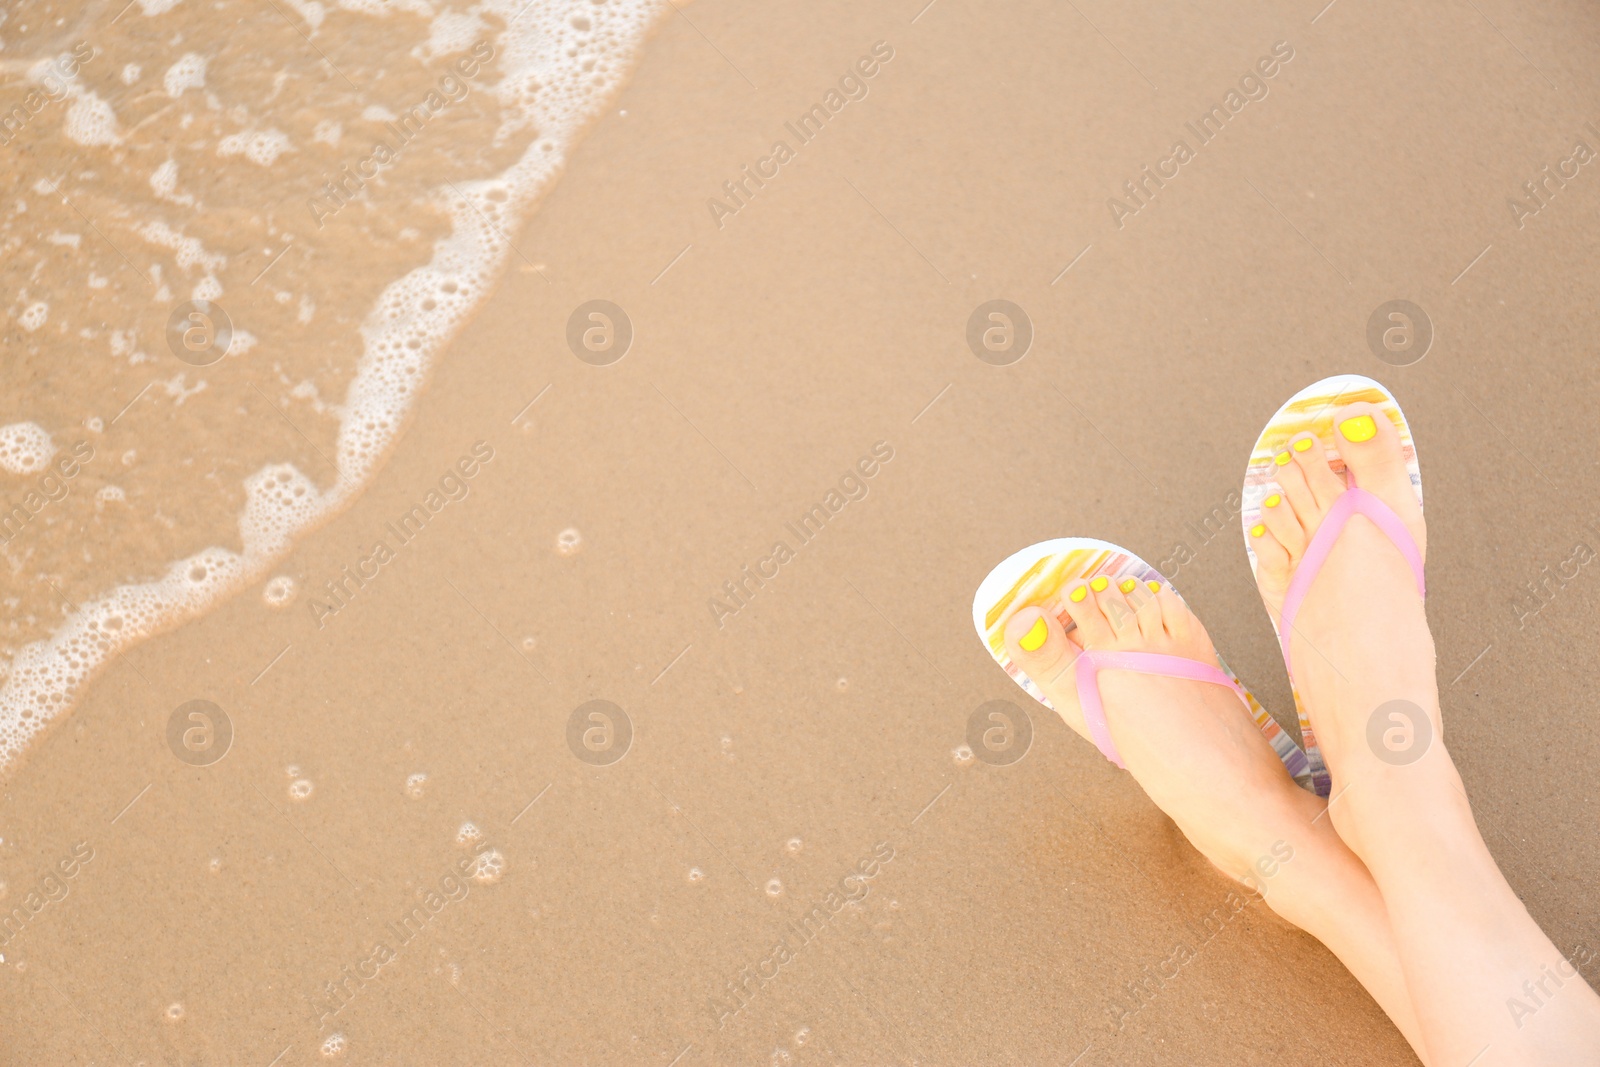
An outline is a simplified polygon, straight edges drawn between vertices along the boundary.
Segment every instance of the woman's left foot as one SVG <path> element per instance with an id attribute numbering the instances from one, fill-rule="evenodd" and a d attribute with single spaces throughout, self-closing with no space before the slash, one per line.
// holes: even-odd
<path id="1" fill-rule="evenodd" d="M 1235 690 L 1214 684 L 1107 668 L 1097 675 L 1111 738 L 1130 773 L 1203 855 L 1230 877 L 1260 887 L 1259 863 L 1315 832 L 1311 823 L 1324 809 L 1324 802 L 1296 786 Z M 1148 653 L 1179 657 L 1219 668 L 1217 655 L 1203 626 L 1169 585 L 1122 579 L 1120 586 L 1103 576 L 1068 583 L 1060 600 L 1075 627 L 1069 634 L 1055 615 L 1035 607 L 1020 610 L 1008 623 L 1004 634 L 1011 659 L 1035 682 L 1068 724 L 1086 738 L 1090 736 L 1078 702 L 1075 665 L 1082 650 Z"/>

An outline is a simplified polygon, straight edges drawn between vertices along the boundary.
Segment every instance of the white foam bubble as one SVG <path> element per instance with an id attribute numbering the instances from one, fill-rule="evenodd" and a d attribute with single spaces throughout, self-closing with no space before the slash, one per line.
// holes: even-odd
<path id="1" fill-rule="evenodd" d="M 72 85 L 74 99 L 67 113 L 64 131 L 66 136 L 75 143 L 86 146 L 102 146 L 118 144 L 121 139 L 120 127 L 115 113 L 110 104 L 93 92 Z"/>
<path id="2" fill-rule="evenodd" d="M 506 867 L 506 861 L 503 855 L 498 849 L 491 848 L 475 855 L 467 875 L 475 881 L 486 884 L 498 881 L 504 874 Z"/>
<path id="3" fill-rule="evenodd" d="M 163 77 L 163 86 L 168 96 L 175 99 L 180 97 L 189 89 L 200 89 L 205 87 L 207 60 L 199 54 L 191 52 L 182 56 L 168 68 Z"/>
<path id="4" fill-rule="evenodd" d="M 251 162 L 263 167 L 270 166 L 280 155 L 293 149 L 287 135 L 274 128 L 262 130 L 250 130 L 230 135 L 221 139 L 218 145 L 218 155 L 226 158 L 242 155 Z"/>
<path id="5" fill-rule="evenodd" d="M 291 8 L 305 20 L 311 31 L 311 36 L 315 36 L 326 17 L 326 8 L 317 0 L 287 0 Z"/>
<path id="6" fill-rule="evenodd" d="M 510 254 L 509 239 L 561 172 L 568 152 L 589 123 L 607 108 L 653 23 L 672 8 L 663 0 L 484 0 L 471 9 L 484 26 L 502 27 L 494 37 L 496 81 L 483 80 L 502 110 L 493 144 L 505 147 L 521 132 L 538 131 L 500 174 L 439 187 L 439 201 L 447 209 L 452 230 L 434 243 L 430 261 L 388 284 L 360 327 L 363 348 L 342 407 L 335 457 L 338 477 L 323 491 L 290 464 L 270 464 L 245 480 L 246 501 L 239 518 L 241 550 L 210 547 L 171 564 L 158 578 L 118 586 L 79 603 L 50 637 L 19 648 L 0 687 L 0 768 L 11 762 L 45 723 L 71 705 L 89 677 L 115 653 L 212 606 L 227 594 L 262 578 L 289 549 L 296 535 L 348 503 L 367 483 L 393 443 L 441 350 L 490 290 Z M 74 85 L 65 134 L 79 145 L 115 145 L 123 136 L 114 110 L 94 93 Z M 428 0 L 340 0 L 339 7 L 381 18 L 406 11 L 430 21 L 429 42 L 456 40 L 465 25 L 458 14 L 445 19 Z M 270 127 L 250 128 L 221 139 L 216 152 L 266 167 L 294 148 L 285 133 Z M 176 251 L 180 269 L 218 275 L 227 260 L 162 222 L 142 226 L 143 238 Z M 290 4 L 315 32 L 325 9 L 313 0 Z M 244 355 L 257 339 L 236 325 L 228 358 Z M 137 0 L 144 15 L 154 17 L 172 9 L 180 0 Z M 156 303 L 171 303 L 171 288 L 153 271 Z"/>
<path id="7" fill-rule="evenodd" d="M 56 448 L 48 432 L 33 422 L 19 422 L 0 427 L 0 468 L 12 474 L 27 475 L 43 470 L 55 454 Z"/>
<path id="8" fill-rule="evenodd" d="M 212 274 L 220 270 L 227 264 L 227 257 L 220 253 L 208 253 L 199 239 L 187 236 L 180 231 L 173 230 L 164 222 L 154 221 L 146 224 L 138 230 L 139 235 L 149 242 L 174 251 L 177 264 L 186 271 L 199 267 Z"/>
<path id="9" fill-rule="evenodd" d="M 292 603 L 296 595 L 297 586 L 293 578 L 285 575 L 279 575 L 270 579 L 263 588 L 263 601 L 269 606 L 277 608 L 285 607 Z"/>
<path id="10" fill-rule="evenodd" d="M 35 331 L 45 324 L 48 319 L 49 305 L 43 301 L 35 301 L 28 305 L 18 318 L 19 324 L 30 333 Z"/>
<path id="11" fill-rule="evenodd" d="M 178 167 L 176 160 L 169 158 L 152 172 L 149 181 L 150 187 L 158 198 L 183 206 L 192 206 L 195 202 L 192 195 L 177 193 Z"/>

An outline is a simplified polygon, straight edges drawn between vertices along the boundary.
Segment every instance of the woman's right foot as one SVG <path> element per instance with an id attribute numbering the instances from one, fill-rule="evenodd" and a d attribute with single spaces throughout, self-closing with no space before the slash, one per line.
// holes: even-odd
<path id="1" fill-rule="evenodd" d="M 1600 1000 L 1537 926 L 1498 869 L 1478 831 L 1458 774 L 1442 742 L 1433 643 L 1412 569 L 1398 548 L 1368 519 L 1358 514 L 1348 520 L 1300 604 L 1288 636 L 1293 679 L 1334 781 L 1329 814 L 1341 837 L 1365 863 L 1381 893 L 1431 1063 L 1495 1067 L 1600 1062 Z M 1250 530 L 1262 598 L 1281 630 L 1284 599 L 1310 542 L 1347 485 L 1329 464 L 1325 447 L 1331 444 L 1359 486 L 1382 500 L 1403 521 L 1420 551 L 1425 551 L 1425 529 L 1395 426 L 1379 406 L 1358 402 L 1336 412 L 1333 442 L 1319 442 L 1308 432 L 1289 439 L 1274 468 L 1277 486 L 1268 487 L 1260 523 Z M 1540 998 L 1535 1020 L 1524 983 L 1543 977 L 1554 995 Z"/>
<path id="2" fill-rule="evenodd" d="M 1441 727 L 1434 670 L 1434 648 L 1414 576 L 1404 556 L 1377 526 L 1359 513 L 1348 520 L 1293 618 L 1290 649 L 1295 684 L 1333 777 L 1335 798 L 1352 782 L 1385 769 L 1405 768 L 1427 755 L 1407 747 L 1438 744 Z M 1260 593 L 1275 623 L 1281 627 L 1284 599 L 1311 541 L 1347 485 L 1327 456 L 1331 445 L 1357 485 L 1381 499 L 1402 521 L 1424 554 L 1427 534 L 1396 428 L 1380 406 L 1363 402 L 1345 406 L 1333 415 L 1334 440 L 1321 442 L 1311 431 L 1294 435 L 1275 459 L 1275 485 L 1268 485 L 1260 523 L 1250 530 Z M 1348 841 L 1360 851 L 1359 828 L 1349 827 Z M 1336 803 L 1333 817 L 1343 833 L 1345 829 Z M 1375 715 L 1381 725 L 1368 731 Z"/>

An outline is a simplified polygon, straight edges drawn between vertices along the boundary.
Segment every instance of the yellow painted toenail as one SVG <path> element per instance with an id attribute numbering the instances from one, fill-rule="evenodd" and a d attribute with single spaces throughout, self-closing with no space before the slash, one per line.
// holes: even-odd
<path id="1" fill-rule="evenodd" d="M 1367 441 L 1375 437 L 1377 433 L 1376 423 L 1371 415 L 1361 415 L 1344 421 L 1339 427 L 1340 431 L 1347 440 L 1353 443 L 1359 443 Z"/>
<path id="2" fill-rule="evenodd" d="M 1161 585 L 1158 581 L 1150 580 L 1146 584 L 1149 589 L 1152 593 L 1159 593 L 1161 589 Z"/>
<path id="3" fill-rule="evenodd" d="M 1120 591 L 1124 593 L 1132 592 L 1137 586 L 1137 580 L 1129 578 L 1123 581 L 1119 586 Z"/>
<path id="4" fill-rule="evenodd" d="M 1080 585 L 1071 590 L 1069 594 L 1069 599 L 1073 602 L 1077 603 L 1083 601 L 1087 595 L 1087 587 Z"/>
<path id="5" fill-rule="evenodd" d="M 1031 652 L 1036 650 L 1044 644 L 1048 636 L 1048 628 L 1043 615 L 1036 620 L 1033 627 L 1019 639 L 1019 646 L 1025 651 Z"/>
<path id="6" fill-rule="evenodd" d="M 1250 532 L 1253 537 L 1259 538 L 1265 533 L 1266 527 L 1262 524 L 1257 524 L 1251 528 Z"/>
<path id="7" fill-rule="evenodd" d="M 1281 503 L 1281 496 L 1278 494 L 1273 494 L 1265 499 L 1263 503 L 1266 508 L 1273 508 L 1277 506 Z"/>
<path id="8" fill-rule="evenodd" d="M 1303 438 L 1294 442 L 1293 447 L 1296 452 L 1303 452 L 1307 451 L 1312 447 L 1313 441 L 1311 438 Z"/>
<path id="9" fill-rule="evenodd" d="M 1109 579 L 1102 575 L 1094 578 L 1090 583 L 1090 587 L 1096 592 L 1101 592 L 1107 589 L 1109 585 Z"/>
<path id="10" fill-rule="evenodd" d="M 1280 466 L 1287 465 L 1290 461 L 1291 457 L 1289 451 L 1281 451 L 1275 457 L 1275 463 Z"/>

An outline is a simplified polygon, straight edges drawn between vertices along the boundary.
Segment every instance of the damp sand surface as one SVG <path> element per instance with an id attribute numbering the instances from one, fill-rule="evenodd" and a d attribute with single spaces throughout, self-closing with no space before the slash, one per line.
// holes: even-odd
<path id="1" fill-rule="evenodd" d="M 996 562 L 1026 543 L 1080 533 L 1127 545 L 1164 570 L 1204 619 L 1227 660 L 1282 723 L 1293 719 L 1270 626 L 1251 587 L 1231 501 L 1260 424 L 1297 388 L 1343 370 L 1383 379 L 1416 431 L 1430 518 L 1430 609 L 1454 754 L 1490 846 L 1563 952 L 1588 959 L 1595 918 L 1583 888 L 1600 878 L 1586 785 L 1600 745 L 1585 694 L 1600 680 L 1591 634 L 1600 619 L 1580 545 L 1596 543 L 1594 465 L 1571 450 L 1588 437 L 1599 202 L 1575 142 L 1599 150 L 1594 14 L 1563 4 L 1535 17 L 1493 12 L 1502 35 L 1437 3 L 1404 12 L 1020 6 L 999 15 L 945 0 L 925 9 L 706 1 L 665 16 L 622 91 L 512 235 L 492 291 L 432 365 L 420 397 L 372 474 L 268 567 L 184 625 L 126 644 L 7 770 L 0 807 L 0 1063 L 1230 1063 L 1415 1061 L 1390 1025 L 1326 950 L 1233 894 L 1124 774 L 1024 703 L 972 635 L 971 591 Z M 99 443 L 64 506 L 91 533 L 104 483 L 144 502 L 136 536 L 33 537 L 36 557 L 13 565 L 15 589 L 49 552 L 73 602 L 215 543 L 237 551 L 241 484 L 263 464 L 291 461 L 319 489 L 337 482 L 338 418 L 291 394 L 302 378 L 341 403 L 360 353 L 348 333 L 454 219 L 374 204 L 361 238 L 271 268 L 260 349 L 205 369 L 206 391 L 149 394 L 110 426 L 147 376 L 109 376 L 101 389 L 17 340 L 59 346 L 102 328 L 32 261 L 10 278 L 5 425 L 78 426 L 143 436 L 134 463 Z M 492 151 L 495 116 L 467 114 L 418 177 L 418 195 Z M 1405 298 L 1425 311 L 1433 336 L 1421 360 L 1368 347 L 1375 308 Z M 974 309 L 1006 299 L 1028 316 L 1024 356 L 968 343 Z M 977 709 L 1002 699 L 1027 712 L 1026 749 L 999 752 L 968 734 Z M 216 502 L 157 522 L 155 501 L 191 499 L 184 459 L 217 466 Z M 165 380 L 178 366 L 161 341 L 154 300 L 140 346 Z M 260 234 L 201 243 L 230 252 L 230 268 L 278 247 Z M 332 79 L 279 23 L 279 63 Z M 38 593 L 10 618 L 46 634 L 55 608 Z M 180 157 L 177 190 L 218 198 Z M 6 173 L 21 189 L 71 159 Z M 200 407 L 225 393 L 246 415 Z"/>

